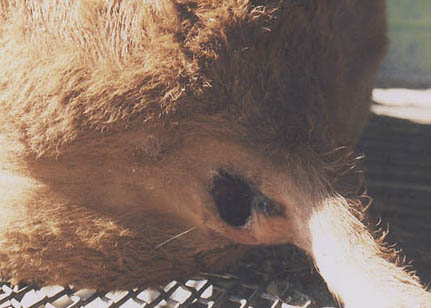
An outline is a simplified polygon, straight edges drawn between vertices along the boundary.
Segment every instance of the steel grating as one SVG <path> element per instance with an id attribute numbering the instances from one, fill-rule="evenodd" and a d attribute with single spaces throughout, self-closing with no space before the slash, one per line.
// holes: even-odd
<path id="1" fill-rule="evenodd" d="M 293 260 L 278 260 L 272 248 L 263 248 L 236 265 L 225 273 L 219 274 L 202 273 L 191 279 L 180 281 L 173 281 L 157 289 L 139 288 L 126 291 L 103 292 L 87 289 L 76 289 L 72 287 L 54 286 L 38 288 L 30 286 L 12 286 L 8 284 L 0 284 L 0 308 L 112 308 L 244 308 L 248 307 L 261 308 L 277 308 L 322 307 L 322 298 L 322 290 L 330 297 L 325 288 L 313 294 L 309 288 L 317 290 L 319 285 L 324 288 L 323 282 L 313 280 L 306 286 L 300 284 L 310 276 L 318 276 L 310 272 L 308 265 L 300 264 L 297 260 L 307 260 L 297 254 L 295 249 L 293 253 L 277 252 L 278 255 L 283 255 L 296 260 L 290 267 L 285 263 Z"/>
<path id="2" fill-rule="evenodd" d="M 212 308 L 220 307 L 229 308 L 257 307 L 262 308 L 276 308 L 311 307 L 311 298 L 293 289 L 294 299 L 289 293 L 290 286 L 287 282 L 280 296 L 267 293 L 260 285 L 250 285 L 239 282 L 234 283 L 230 282 L 231 288 L 216 283 L 212 280 L 204 277 L 197 278 L 182 282 L 173 281 L 162 288 L 155 290 L 140 288 L 127 291 L 121 291 L 101 293 L 89 289 L 77 290 L 67 287 L 53 286 L 36 289 L 29 286 L 19 287 L 12 287 L 6 284 L 2 285 L 0 293 L 0 308 L 76 308 L 80 307 L 93 308 L 163 308 L 167 307 Z"/>

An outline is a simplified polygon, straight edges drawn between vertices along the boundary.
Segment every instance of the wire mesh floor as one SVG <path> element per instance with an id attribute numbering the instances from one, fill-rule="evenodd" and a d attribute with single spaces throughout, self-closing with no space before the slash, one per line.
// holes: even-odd
<path id="1" fill-rule="evenodd" d="M 308 307 L 312 302 L 304 296 L 305 304 L 300 306 L 289 304 L 290 298 L 285 299 L 263 292 L 258 285 L 249 285 L 238 283 L 235 288 L 228 291 L 222 286 L 218 286 L 206 279 L 191 279 L 184 283 L 173 281 L 160 290 L 138 289 L 105 293 L 98 293 L 93 289 L 75 290 L 58 286 L 46 287 L 36 290 L 29 287 L 16 287 L 12 288 L 3 284 L 0 295 L 0 307 L 29 308 L 37 308 L 41 307 L 52 308 L 73 308 L 77 307 L 98 308 L 171 307 L 191 307 L 195 308 L 210 307 Z M 290 287 L 287 283 L 286 290 Z"/>
<path id="2" fill-rule="evenodd" d="M 316 307 L 312 298 L 297 290 L 287 279 L 283 284 L 271 282 L 265 285 L 244 283 L 234 275 L 225 274 L 220 276 L 202 275 L 184 282 L 174 281 L 158 289 L 137 288 L 129 291 L 119 291 L 104 293 L 100 293 L 90 289 L 77 290 L 70 287 L 53 286 L 36 289 L 30 286 L 12 287 L 7 284 L 2 285 L 0 291 L 0 307 L 27 308 L 75 308 L 79 307 L 94 308 L 156 308 L 178 307 L 201 308 L 207 307 L 240 308 L 246 307 L 265 308 L 285 308 Z"/>
<path id="3" fill-rule="evenodd" d="M 12 286 L 0 283 L 0 308 L 76 308 L 80 307 L 91 308 L 159 308 L 185 307 L 192 308 L 295 308 L 335 307 L 331 296 L 318 275 L 313 271 L 308 259 L 295 247 L 267 247 L 253 250 L 247 257 L 224 273 L 219 274 L 202 273 L 195 277 L 184 281 L 173 281 L 156 289 L 138 288 L 126 291 L 119 291 L 103 293 L 88 289 L 75 289 L 71 287 L 53 286 L 38 288 L 30 286 Z"/>

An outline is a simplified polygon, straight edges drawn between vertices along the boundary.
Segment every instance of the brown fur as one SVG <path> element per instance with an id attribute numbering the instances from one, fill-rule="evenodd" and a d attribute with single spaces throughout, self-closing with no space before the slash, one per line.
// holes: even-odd
<path id="1" fill-rule="evenodd" d="M 382 0 L 258 1 L 235 0 L 169 1 L 108 0 L 76 1 L 0 0 L 0 121 L 1 125 L 0 168 L 0 275 L 13 281 L 33 281 L 104 289 L 129 288 L 144 283 L 155 283 L 201 270 L 221 268 L 236 258 L 248 245 L 294 243 L 310 254 L 335 295 L 348 307 L 430 307 L 431 297 L 413 276 L 391 262 L 393 253 L 376 242 L 358 219 L 362 214 L 360 207 L 339 195 L 346 192 L 345 180 L 350 174 L 349 149 L 355 142 L 366 122 L 375 75 L 385 49 L 384 4 Z M 213 179 L 221 168 L 239 175 L 280 205 L 279 215 L 264 215 L 254 211 L 246 226 L 233 227 L 220 218 L 210 192 Z M 191 232 L 163 245 L 159 244 L 187 230 Z M 374 297 L 364 297 L 363 287 Z M 337 272 L 350 273 L 349 277 L 338 276 Z"/>

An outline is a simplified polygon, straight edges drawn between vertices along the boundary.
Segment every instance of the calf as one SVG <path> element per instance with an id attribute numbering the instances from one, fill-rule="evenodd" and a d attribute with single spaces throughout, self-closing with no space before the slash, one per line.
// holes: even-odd
<path id="1" fill-rule="evenodd" d="M 431 307 L 431 297 L 413 274 L 407 272 L 397 260 L 397 254 L 374 237 L 363 224 L 364 208 L 359 197 L 355 197 L 357 173 L 352 149 L 366 122 L 375 75 L 385 50 L 384 0 L 226 0 L 174 1 L 152 0 L 0 0 L 0 212 L 0 276 L 13 282 L 21 281 L 107 289 L 131 288 L 143 283 L 156 283 L 202 270 L 217 270 L 234 261 L 247 246 L 292 243 L 304 249 L 310 256 L 331 290 L 344 307 Z"/>

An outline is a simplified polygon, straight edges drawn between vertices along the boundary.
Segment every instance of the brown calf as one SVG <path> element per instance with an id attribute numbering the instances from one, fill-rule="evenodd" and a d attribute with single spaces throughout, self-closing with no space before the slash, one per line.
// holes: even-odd
<path id="1" fill-rule="evenodd" d="M 107 289 L 130 288 L 142 283 L 155 283 L 203 269 L 218 269 L 233 261 L 247 245 L 294 243 L 308 252 L 333 293 L 347 307 L 431 307 L 431 298 L 415 277 L 393 261 L 397 256 L 376 240 L 361 222 L 363 211 L 360 201 L 351 197 L 354 165 L 350 152 L 366 122 L 375 75 L 386 46 L 384 0 L 203 0 L 199 1 L 129 0 L 0 0 L 0 276 L 11 281 L 30 281 Z"/>

